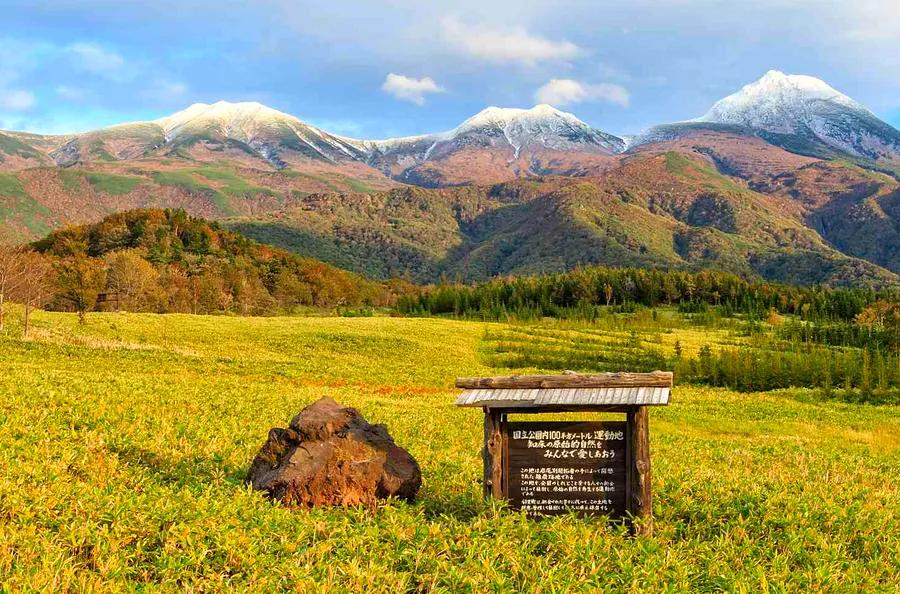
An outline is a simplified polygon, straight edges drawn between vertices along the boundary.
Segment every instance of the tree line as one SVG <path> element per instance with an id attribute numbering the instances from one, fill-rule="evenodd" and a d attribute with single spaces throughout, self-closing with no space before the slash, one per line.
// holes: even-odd
<path id="1" fill-rule="evenodd" d="M 727 387 L 739 391 L 762 391 L 801 386 L 820 389 L 825 396 L 853 402 L 888 403 L 900 404 L 900 352 L 875 349 L 835 349 L 813 344 L 795 344 L 769 349 L 730 348 L 714 351 L 708 346 L 702 348 L 696 358 L 677 355 L 671 366 L 681 382 Z"/>
<path id="2" fill-rule="evenodd" d="M 741 312 L 750 320 L 764 320 L 774 311 L 818 324 L 785 327 L 785 338 L 857 346 L 875 341 L 885 347 L 896 344 L 896 336 L 855 323 L 865 311 L 878 318 L 893 313 L 871 309 L 874 304 L 898 302 L 897 289 L 803 287 L 746 279 L 733 274 L 713 271 L 691 272 L 628 268 L 591 267 L 540 276 L 499 278 L 473 285 L 446 283 L 422 288 L 397 279 L 378 283 L 319 261 L 260 244 L 211 222 L 187 215 L 183 210 L 139 209 L 111 215 L 98 223 L 64 228 L 26 247 L 0 247 L 0 324 L 2 328 L 4 302 L 11 299 L 23 303 L 27 314 L 35 307 L 77 312 L 82 319 L 86 313 L 97 308 L 133 311 L 261 315 L 288 313 L 304 306 L 324 308 L 391 307 L 406 315 L 444 315 L 491 320 L 556 318 L 595 319 L 609 311 L 629 312 L 641 306 L 676 305 L 683 313 L 700 314 L 710 308 L 726 316 Z"/>
<path id="3" fill-rule="evenodd" d="M 687 313 L 711 306 L 721 308 L 726 314 L 741 313 L 752 319 L 764 319 L 771 311 L 796 315 L 806 321 L 852 321 L 868 307 L 879 301 L 892 302 L 900 298 L 898 289 L 846 288 L 830 288 L 818 286 L 796 286 L 746 279 L 733 274 L 714 271 L 691 272 L 628 268 L 587 267 L 568 272 L 537 276 L 500 278 L 474 285 L 444 283 L 402 296 L 397 305 L 399 312 L 411 315 L 452 315 L 460 317 L 499 320 L 511 318 L 527 320 L 549 317 L 592 318 L 603 307 L 626 311 L 637 306 L 677 305 Z"/>

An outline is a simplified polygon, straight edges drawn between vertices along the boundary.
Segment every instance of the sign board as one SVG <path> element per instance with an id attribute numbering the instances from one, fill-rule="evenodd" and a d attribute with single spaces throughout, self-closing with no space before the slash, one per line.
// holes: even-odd
<path id="1" fill-rule="evenodd" d="M 457 406 L 480 407 L 484 411 L 483 488 L 485 496 L 507 500 L 510 507 L 533 517 L 574 512 L 581 515 L 625 518 L 634 535 L 649 536 L 653 532 L 649 424 L 649 407 L 668 405 L 674 377 L 671 372 L 655 371 L 647 373 L 620 372 L 616 373 L 540 375 L 457 378 L 456 387 L 464 389 L 457 399 Z M 624 421 L 572 421 L 520 422 L 519 415 L 580 412 L 624 414 Z"/>
<path id="2" fill-rule="evenodd" d="M 524 511 L 530 516 L 566 514 L 572 511 L 582 515 L 609 515 L 613 517 L 625 517 L 628 507 L 628 438 L 626 421 L 583 422 L 549 421 L 545 422 L 510 422 L 505 424 L 505 446 L 507 450 L 506 491 L 510 507 Z"/>

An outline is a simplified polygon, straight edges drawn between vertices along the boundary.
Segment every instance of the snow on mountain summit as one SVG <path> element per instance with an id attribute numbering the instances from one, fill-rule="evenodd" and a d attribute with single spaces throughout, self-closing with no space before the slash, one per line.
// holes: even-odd
<path id="1" fill-rule="evenodd" d="M 776 70 L 770 70 L 758 80 L 746 85 L 736 92 L 718 101 L 701 118 L 655 126 L 627 140 L 628 148 L 676 139 L 700 129 L 714 129 L 721 126 L 741 128 L 770 142 L 794 152 L 823 157 L 846 154 L 867 159 L 900 162 L 900 132 L 880 119 L 862 105 L 819 79 L 811 76 L 786 74 Z"/>
<path id="2" fill-rule="evenodd" d="M 504 108 L 493 106 L 488 107 L 466 120 L 452 132 L 459 134 L 475 129 L 493 126 L 504 128 L 514 126 L 536 128 L 542 127 L 551 130 L 563 126 L 587 127 L 587 125 L 572 114 L 560 111 L 547 104 L 540 104 L 529 109 L 513 108 Z"/>
<path id="3" fill-rule="evenodd" d="M 771 132 L 788 134 L 796 132 L 800 126 L 807 124 L 810 117 L 823 112 L 840 108 L 869 113 L 862 105 L 836 90 L 820 79 L 804 75 L 788 75 L 776 70 L 770 70 L 762 78 L 745 86 L 739 91 L 716 102 L 706 114 L 692 121 L 742 125 Z"/>
<path id="4" fill-rule="evenodd" d="M 490 106 L 467 119 L 454 129 L 442 133 L 364 142 L 370 148 L 382 153 L 393 152 L 409 147 L 419 147 L 424 143 L 430 145 L 427 152 L 423 157 L 427 159 L 438 146 L 450 143 L 461 146 L 477 144 L 486 145 L 505 144 L 513 148 L 515 158 L 524 147 L 540 147 L 558 150 L 591 149 L 612 153 L 621 151 L 625 145 L 621 139 L 590 126 L 570 113 L 564 112 L 546 104 L 541 104 L 528 109 Z"/>
<path id="5" fill-rule="evenodd" d="M 196 103 L 183 110 L 153 121 L 162 127 L 168 138 L 173 138 L 184 129 L 190 129 L 216 127 L 229 136 L 245 137 L 258 127 L 280 121 L 289 121 L 303 124 L 296 118 L 257 102 L 235 102 L 218 101 L 212 104 Z"/>
<path id="6" fill-rule="evenodd" d="M 192 144 L 199 139 L 216 142 L 236 141 L 251 149 L 278 168 L 287 166 L 281 155 L 287 150 L 313 158 L 333 162 L 344 159 L 359 160 L 362 156 L 353 144 L 308 124 L 293 116 L 256 102 L 235 102 L 219 101 L 212 104 L 196 103 L 185 109 L 151 122 L 162 128 L 167 146 L 177 146 L 181 143 Z"/>
<path id="7" fill-rule="evenodd" d="M 280 116 L 285 117 L 294 117 L 254 101 L 234 102 L 218 101 L 212 104 L 195 103 L 183 110 L 156 120 L 158 122 L 184 121 L 197 118 L 262 117 Z"/>

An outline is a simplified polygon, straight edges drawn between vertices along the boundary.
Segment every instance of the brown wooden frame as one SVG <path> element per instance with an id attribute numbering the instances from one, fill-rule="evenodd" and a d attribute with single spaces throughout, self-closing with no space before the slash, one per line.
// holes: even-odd
<path id="1" fill-rule="evenodd" d="M 626 450 L 627 454 L 626 493 L 629 526 L 634 535 L 651 536 L 653 531 L 649 429 L 649 407 L 644 405 L 623 406 L 566 406 L 534 408 L 500 407 L 484 407 L 484 446 L 482 454 L 484 463 L 483 488 L 484 495 L 499 499 L 506 499 L 508 494 L 508 443 L 507 426 L 508 414 L 531 414 L 561 412 L 585 412 L 624 413 L 626 417 Z"/>

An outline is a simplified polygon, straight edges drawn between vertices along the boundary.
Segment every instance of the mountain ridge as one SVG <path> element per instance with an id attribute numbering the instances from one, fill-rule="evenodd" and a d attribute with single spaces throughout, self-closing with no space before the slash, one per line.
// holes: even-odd
<path id="1" fill-rule="evenodd" d="M 372 142 L 331 134 L 290 115 L 255 102 L 197 104 L 155 121 L 131 123 L 74 136 L 48 137 L 24 133 L 0 133 L 0 239 L 25 241 L 67 224 L 92 222 L 119 210 L 150 207 L 183 208 L 194 215 L 227 222 L 253 236 L 338 265 L 377 276 L 408 275 L 427 282 L 446 275 L 479 280 L 492 275 L 564 270 L 585 263 L 694 269 L 708 267 L 779 280 L 841 284 L 893 284 L 900 270 L 900 167 L 890 154 L 871 159 L 841 150 L 841 130 L 869 113 L 821 82 L 788 76 L 770 72 L 757 90 L 719 104 L 710 117 L 657 127 L 650 136 L 626 142 L 546 104 L 527 109 L 488 107 L 447 132 Z M 823 100 L 828 110 L 843 109 L 830 129 L 808 127 L 822 112 Z M 772 99 L 774 119 L 751 117 Z"/>
<path id="2" fill-rule="evenodd" d="M 594 128 L 572 114 L 542 103 L 529 109 L 489 106 L 448 131 L 384 139 L 358 139 L 329 132 L 292 115 L 256 102 L 235 102 L 195 103 L 180 111 L 149 121 L 129 122 L 78 134 L 48 135 L 3 131 L 9 143 L 20 143 L 19 150 L 40 152 L 40 147 L 52 146 L 46 154 L 61 166 L 95 158 L 136 159 L 158 150 L 169 152 L 204 139 L 222 143 L 240 143 L 276 168 L 286 168 L 290 162 L 281 159 L 281 152 L 292 151 L 306 157 L 333 162 L 348 159 L 368 163 L 388 175 L 400 176 L 397 169 L 470 146 L 512 148 L 510 162 L 517 160 L 522 150 L 537 148 L 559 151 L 581 151 L 612 155 L 679 134 L 681 130 L 729 125 L 760 136 L 777 145 L 817 151 L 835 151 L 873 160 L 886 159 L 900 162 L 900 133 L 862 105 L 818 78 L 770 70 L 762 77 L 714 103 L 705 114 L 697 118 L 655 126 L 634 136 L 619 136 Z M 117 150 L 98 149 L 98 144 L 112 144 Z"/>
<path id="3" fill-rule="evenodd" d="M 159 160 L 173 158 L 213 163 L 223 159 L 277 170 L 294 170 L 307 174 L 338 174 L 369 181 L 383 175 L 382 187 L 392 181 L 430 187 L 502 182 L 521 177 L 538 177 L 549 174 L 573 176 L 597 175 L 615 166 L 616 159 L 657 144 L 676 141 L 702 133 L 754 137 L 791 152 L 823 159 L 848 158 L 866 167 L 888 172 L 900 180 L 900 133 L 863 106 L 815 77 L 771 71 L 714 104 L 702 117 L 655 126 L 635 136 L 620 137 L 590 126 L 572 114 L 543 103 L 528 109 L 489 106 L 448 131 L 376 140 L 358 139 L 331 133 L 291 115 L 256 102 L 195 103 L 183 110 L 146 122 L 132 122 L 75 135 L 44 136 L 18 132 L 0 132 L 0 170 L 11 171 L 54 164 L 65 167 L 102 162 Z"/>
<path id="4" fill-rule="evenodd" d="M 897 284 L 897 273 L 839 250 L 806 223 L 802 210 L 781 208 L 791 199 L 779 194 L 765 195 L 750 190 L 717 173 L 711 165 L 678 153 L 643 155 L 600 179 L 555 178 L 542 181 L 518 180 L 493 186 L 432 189 L 405 187 L 369 196 L 329 194 L 309 196 L 297 205 L 259 217 L 227 219 L 224 225 L 261 241 L 312 255 L 339 266 L 377 277 L 407 274 L 417 281 L 432 282 L 441 277 L 481 280 L 498 275 L 556 272 L 593 264 L 695 270 L 710 268 L 776 280 L 838 284 Z M 898 263 L 883 260 L 897 271 Z"/>

